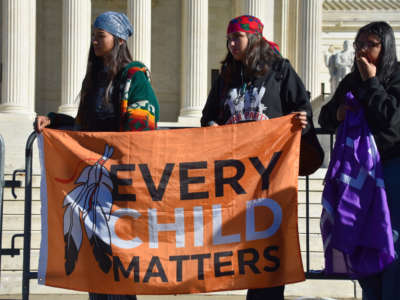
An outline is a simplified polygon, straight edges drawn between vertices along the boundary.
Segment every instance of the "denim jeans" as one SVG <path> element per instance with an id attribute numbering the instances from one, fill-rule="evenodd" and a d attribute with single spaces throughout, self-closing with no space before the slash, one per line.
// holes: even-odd
<path id="1" fill-rule="evenodd" d="M 400 262 L 399 258 L 400 252 L 400 242 L 399 238 L 400 228 L 400 158 L 396 158 L 383 163 L 383 170 L 385 187 L 391 219 L 395 252 L 395 261 L 384 270 L 377 274 L 360 279 L 358 279 L 363 291 L 363 300 L 391 300 L 400 299 Z"/>

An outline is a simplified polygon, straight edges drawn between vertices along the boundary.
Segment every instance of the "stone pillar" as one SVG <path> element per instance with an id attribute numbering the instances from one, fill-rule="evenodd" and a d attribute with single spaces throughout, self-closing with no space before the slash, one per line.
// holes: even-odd
<path id="1" fill-rule="evenodd" d="M 91 0 L 63 0 L 62 44 L 62 74 L 61 97 L 61 105 L 59 108 L 59 112 L 75 116 L 79 102 L 79 95 L 86 70 L 89 50 L 91 39 Z"/>
<path id="2" fill-rule="evenodd" d="M 181 108 L 178 122 L 185 122 L 189 125 L 199 125 L 199 120 L 201 116 L 201 112 L 206 101 L 208 92 L 207 87 L 208 73 L 208 0 L 184 0 L 183 3 L 182 15 L 183 13 L 182 36 L 182 54 L 183 58 L 182 71 L 182 77 Z"/>
<path id="3" fill-rule="evenodd" d="M 288 45 L 289 33 L 288 35 L 289 27 L 289 0 L 282 0 L 277 3 L 278 7 L 277 11 L 280 11 L 275 17 L 275 24 L 278 25 L 273 28 L 275 29 L 274 36 L 275 42 L 279 45 L 281 54 L 285 57 L 288 57 Z"/>
<path id="4" fill-rule="evenodd" d="M 232 11 L 233 13 L 232 18 L 237 17 L 237 16 L 245 14 L 245 4 L 243 0 L 232 0 L 233 2 L 233 7 Z"/>
<path id="5" fill-rule="evenodd" d="M 151 22 L 152 24 L 151 15 L 151 0 L 127 0 L 127 4 L 128 10 L 127 15 L 131 22 L 134 28 L 133 35 L 129 38 L 128 42 L 128 46 L 130 50 L 134 60 L 140 61 L 146 65 L 150 70 L 151 66 Z"/>
<path id="6" fill-rule="evenodd" d="M 2 30 L 3 34 L 2 45 L 2 90 L 0 108 L 0 113 L 29 115 L 34 116 L 35 83 L 36 33 L 36 0 L 4 0 L 1 2 L 2 8 Z"/>
<path id="7" fill-rule="evenodd" d="M 313 99 L 320 94 L 320 78 L 319 74 L 320 72 L 319 68 L 320 62 L 320 34 L 322 22 L 322 0 L 304 0 L 300 2 L 300 16 L 299 20 L 300 24 L 300 34 L 299 57 L 299 75 L 302 79 L 306 87 L 311 93 L 311 99 Z"/>
<path id="8" fill-rule="evenodd" d="M 290 61 L 295 70 L 299 70 L 299 61 L 298 57 L 299 41 L 299 12 L 300 0 L 287 0 L 288 8 L 287 12 L 288 16 L 285 29 L 287 29 L 282 33 L 286 35 L 286 42 L 287 46 L 285 50 L 285 55 Z"/>
<path id="9" fill-rule="evenodd" d="M 274 1 L 256 0 L 244 0 L 244 14 L 248 14 L 259 18 L 264 25 L 263 35 L 269 40 L 274 41 Z"/>

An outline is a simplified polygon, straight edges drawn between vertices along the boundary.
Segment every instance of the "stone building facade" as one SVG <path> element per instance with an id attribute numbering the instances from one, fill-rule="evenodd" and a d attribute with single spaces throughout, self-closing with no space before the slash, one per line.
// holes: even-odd
<path id="1" fill-rule="evenodd" d="M 289 58 L 311 94 L 316 113 L 325 100 L 321 95 L 323 84 L 325 92 L 330 93 L 329 73 L 324 61 L 324 56 L 341 50 L 344 40 L 353 41 L 358 28 L 372 21 L 385 20 L 394 28 L 400 51 L 400 1 L 395 0 L 173 0 L 2 0 L 0 5 L 1 21 L 0 30 L 1 46 L 0 50 L 1 64 L 0 91 L 0 133 L 5 141 L 6 151 L 5 170 L 8 175 L 14 170 L 24 168 L 24 149 L 27 138 L 32 131 L 32 122 L 37 114 L 45 114 L 51 111 L 75 114 L 80 87 L 85 71 L 91 35 L 91 25 L 96 16 L 105 11 L 112 10 L 126 13 L 134 26 L 134 35 L 129 39 L 128 44 L 134 58 L 143 62 L 151 69 L 153 86 L 160 103 L 161 117 L 160 126 L 198 126 L 202 108 L 205 103 L 211 83 L 211 71 L 220 68 L 220 62 L 226 54 L 226 26 L 230 19 L 241 14 L 251 14 L 259 17 L 265 25 L 264 36 L 279 43 L 283 56 Z M 39 175 L 38 160 L 35 156 L 34 163 L 34 173 Z M 3 283 L 8 280 L 2 277 Z"/>

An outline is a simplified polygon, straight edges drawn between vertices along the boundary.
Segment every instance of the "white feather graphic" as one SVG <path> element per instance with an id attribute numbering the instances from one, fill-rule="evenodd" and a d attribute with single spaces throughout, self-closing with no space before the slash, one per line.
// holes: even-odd
<path id="1" fill-rule="evenodd" d="M 93 249 L 94 255 L 101 269 L 106 273 L 110 270 L 111 264 L 111 237 L 107 222 L 110 218 L 112 203 L 112 196 L 113 184 L 108 170 L 104 167 L 104 163 L 112 156 L 114 149 L 106 144 L 103 156 L 93 165 L 85 167 L 78 178 L 75 182 L 78 186 L 65 196 L 63 204 L 65 209 L 64 214 L 64 230 L 65 252 L 65 270 L 67 275 L 71 274 L 75 267 L 82 241 L 81 214 L 87 236 Z"/>

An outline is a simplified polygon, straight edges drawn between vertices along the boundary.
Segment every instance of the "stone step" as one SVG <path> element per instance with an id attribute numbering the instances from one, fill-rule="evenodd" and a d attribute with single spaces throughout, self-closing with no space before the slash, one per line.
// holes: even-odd
<path id="1" fill-rule="evenodd" d="M 19 271 L 23 269 L 23 255 L 24 251 L 21 250 L 19 256 L 10 257 L 12 256 L 6 256 L 2 257 L 2 263 L 1 261 L 2 267 L 2 272 L 5 271 Z M 36 272 L 38 268 L 39 256 L 39 249 L 35 249 L 30 251 L 30 271 L 35 272 Z"/>
<path id="2" fill-rule="evenodd" d="M 4 231 L 3 233 L 2 246 L 4 248 L 11 248 L 11 244 L 12 238 L 15 234 L 23 234 L 22 230 L 20 231 Z M 41 235 L 41 231 L 32 231 L 31 234 L 31 249 L 39 249 L 40 245 Z M 24 248 L 23 247 L 23 237 L 16 237 L 15 240 L 15 248 L 20 249 Z"/>
<path id="3" fill-rule="evenodd" d="M 22 215 L 4 215 L 3 218 L 3 231 L 22 231 L 24 227 L 24 216 Z M 40 230 L 40 215 L 32 215 L 32 228 L 31 228 L 33 231 L 38 230 Z"/>
<path id="4" fill-rule="evenodd" d="M 310 204 L 313 203 L 321 204 L 322 194 L 322 193 L 323 192 L 310 190 L 309 193 L 309 202 Z M 306 192 L 304 191 L 299 191 L 298 194 L 298 203 L 306 203 Z"/>
<path id="5" fill-rule="evenodd" d="M 315 252 L 323 252 L 323 248 L 322 239 L 320 234 L 309 234 L 309 239 L 310 251 Z M 299 236 L 300 245 L 300 249 L 305 252 L 306 250 L 306 234 L 304 234 L 300 233 Z"/>
<path id="6" fill-rule="evenodd" d="M 285 296 L 303 296 L 299 299 L 307 300 L 308 299 L 319 299 L 321 300 L 325 298 L 333 300 L 334 299 L 361 299 L 361 289 L 357 281 L 345 280 L 308 280 L 298 283 L 285 285 Z"/>
<path id="7" fill-rule="evenodd" d="M 3 200 L 5 201 L 10 200 L 25 200 L 25 189 L 23 188 L 15 188 L 15 193 L 17 197 L 16 199 L 14 198 L 12 194 L 12 190 L 9 188 L 5 188 L 3 191 Z M 32 200 L 40 200 L 40 191 L 39 187 L 37 187 L 32 189 Z"/>
<path id="8" fill-rule="evenodd" d="M 3 271 L 1 274 L 1 294 L 19 294 L 21 298 L 22 284 L 22 271 Z M 31 279 L 30 282 L 30 294 L 81 294 L 87 297 L 87 293 L 78 292 L 78 291 L 56 288 L 40 285 L 37 283 L 37 279 Z"/>
<path id="9" fill-rule="evenodd" d="M 323 179 L 310 179 L 309 182 L 309 190 L 318 191 L 322 191 L 324 186 L 323 185 Z M 304 178 L 300 177 L 299 176 L 298 185 L 298 190 L 301 191 L 305 191 L 306 189 L 306 181 Z"/>
<path id="10" fill-rule="evenodd" d="M 309 233 L 320 234 L 320 219 L 319 217 L 317 218 L 310 218 L 309 221 Z M 306 218 L 299 218 L 298 221 L 298 229 L 300 233 L 306 233 Z"/>
<path id="11" fill-rule="evenodd" d="M 310 205 L 309 203 L 309 217 L 312 218 L 320 218 L 322 211 L 322 205 L 320 204 L 311 203 Z M 306 211 L 307 205 L 302 203 L 299 203 L 298 206 L 298 214 L 299 218 L 305 218 L 306 216 Z"/>
<path id="12" fill-rule="evenodd" d="M 324 253 L 320 252 L 310 252 L 309 259 L 310 259 L 309 264 L 309 270 L 319 271 L 324 269 L 325 260 L 324 259 Z M 307 268 L 307 257 L 306 252 L 302 251 L 301 254 L 302 258 L 303 266 L 304 271 L 306 272 Z"/>
<path id="13" fill-rule="evenodd" d="M 6 215 L 13 215 L 24 214 L 25 204 L 26 203 L 22 200 L 4 200 L 3 205 L 3 214 Z M 39 215 L 40 213 L 41 204 L 40 200 L 33 200 L 32 203 L 32 215 Z"/>
<path id="14" fill-rule="evenodd" d="M 40 187 L 40 180 L 41 176 L 39 175 L 32 175 L 32 183 L 31 181 L 32 187 Z M 15 180 L 16 180 L 21 182 L 21 186 L 24 187 L 25 185 L 25 174 L 23 173 L 17 173 Z M 4 180 L 12 180 L 12 174 L 4 174 Z"/>

